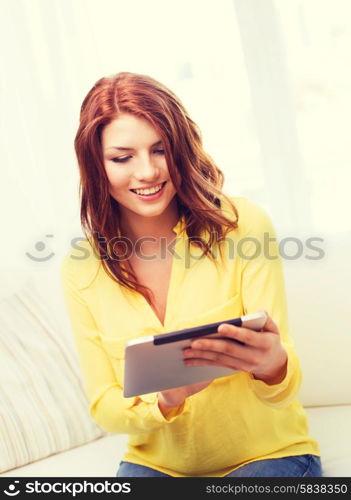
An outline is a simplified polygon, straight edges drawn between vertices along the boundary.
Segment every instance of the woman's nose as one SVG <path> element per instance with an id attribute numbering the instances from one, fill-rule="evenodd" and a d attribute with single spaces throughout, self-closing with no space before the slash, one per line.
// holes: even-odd
<path id="1" fill-rule="evenodd" d="M 152 160 L 152 158 L 148 156 L 149 157 L 144 157 L 140 159 L 136 168 L 135 175 L 136 177 L 145 179 L 148 178 L 154 178 L 158 171 L 158 169 L 156 165 Z"/>

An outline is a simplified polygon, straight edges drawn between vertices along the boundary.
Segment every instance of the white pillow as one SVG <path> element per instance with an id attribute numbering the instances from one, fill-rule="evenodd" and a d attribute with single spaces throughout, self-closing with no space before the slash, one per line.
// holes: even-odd
<path id="1" fill-rule="evenodd" d="M 18 290 L 0 299 L 0 406 L 1 410 L 0 427 L 0 472 L 21 466 L 51 455 L 83 444 L 107 434 L 94 423 L 88 412 L 88 404 L 81 381 L 78 362 L 71 343 L 63 332 L 54 317 L 47 312 L 51 309 L 35 287 L 33 280 L 29 278 Z"/>

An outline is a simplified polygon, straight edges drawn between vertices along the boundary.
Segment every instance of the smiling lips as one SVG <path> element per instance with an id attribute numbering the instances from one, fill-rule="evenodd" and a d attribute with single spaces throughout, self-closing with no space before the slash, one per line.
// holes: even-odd
<path id="1" fill-rule="evenodd" d="M 146 196 L 149 195 L 155 194 L 161 190 L 164 186 L 166 183 L 166 181 L 155 186 L 149 188 L 131 189 L 131 191 L 137 194 Z"/>

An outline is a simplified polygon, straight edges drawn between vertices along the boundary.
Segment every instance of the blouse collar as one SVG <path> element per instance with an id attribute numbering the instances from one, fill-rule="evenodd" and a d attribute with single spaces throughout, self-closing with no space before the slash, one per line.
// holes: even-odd
<path id="1" fill-rule="evenodd" d="M 179 237 L 180 233 L 184 230 L 186 224 L 185 223 L 185 217 L 183 214 L 178 220 L 176 224 L 172 229 L 173 233 L 174 231 Z"/>

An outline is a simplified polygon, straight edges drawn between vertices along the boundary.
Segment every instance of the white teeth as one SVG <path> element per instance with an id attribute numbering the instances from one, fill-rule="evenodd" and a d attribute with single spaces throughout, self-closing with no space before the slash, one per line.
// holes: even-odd
<path id="1" fill-rule="evenodd" d="M 156 193 L 162 189 L 163 185 L 164 184 L 161 184 L 153 188 L 149 189 L 142 190 L 138 189 L 132 190 L 133 191 L 137 193 L 137 194 L 144 195 L 152 194 Z"/>

